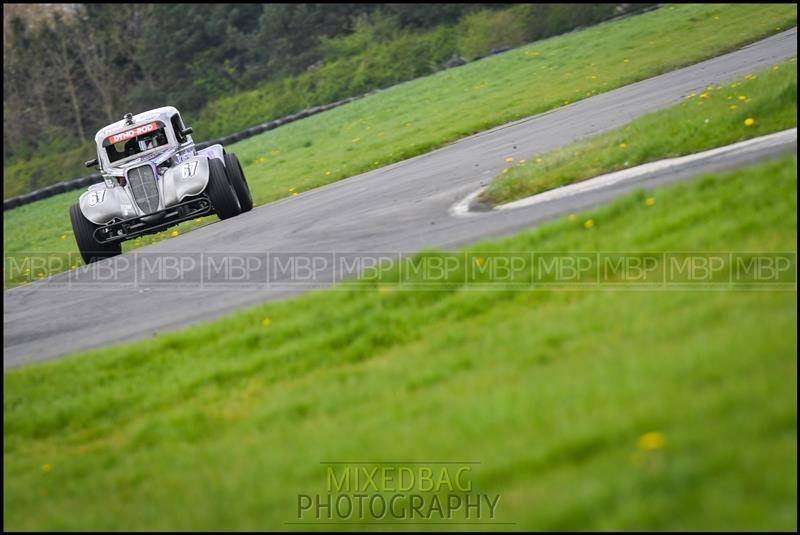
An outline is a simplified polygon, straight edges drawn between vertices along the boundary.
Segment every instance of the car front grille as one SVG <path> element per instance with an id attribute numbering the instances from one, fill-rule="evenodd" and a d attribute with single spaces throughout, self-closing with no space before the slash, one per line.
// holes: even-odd
<path id="1" fill-rule="evenodd" d="M 144 165 L 132 169 L 128 171 L 127 179 L 136 202 L 140 209 L 146 214 L 152 213 L 158 209 L 159 203 L 159 193 L 158 188 L 152 167 L 148 165 Z"/>

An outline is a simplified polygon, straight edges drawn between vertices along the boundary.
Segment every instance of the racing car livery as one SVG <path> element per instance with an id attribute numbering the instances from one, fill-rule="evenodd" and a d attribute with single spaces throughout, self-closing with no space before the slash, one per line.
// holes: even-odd
<path id="1" fill-rule="evenodd" d="M 223 220 L 251 210 L 253 206 L 251 193 L 238 158 L 218 144 L 197 151 L 191 136 L 192 128 L 185 127 L 179 112 L 173 107 L 163 107 L 135 115 L 126 114 L 124 119 L 99 130 L 95 137 L 97 157 L 86 162 L 87 167 L 99 166 L 104 182 L 90 186 L 70 208 L 70 216 L 76 241 L 82 257 L 87 264 L 101 259 L 120 254 L 122 241 L 161 231 L 187 220 L 215 213 Z"/>

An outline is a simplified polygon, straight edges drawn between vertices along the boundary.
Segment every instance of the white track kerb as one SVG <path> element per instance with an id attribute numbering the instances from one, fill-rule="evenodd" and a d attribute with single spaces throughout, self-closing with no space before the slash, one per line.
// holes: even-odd
<path id="1" fill-rule="evenodd" d="M 685 156 L 665 159 L 610 173 L 544 192 L 512 202 L 495 206 L 491 211 L 483 210 L 471 210 L 470 206 L 487 187 L 479 189 L 452 206 L 449 211 L 452 216 L 457 217 L 479 216 L 494 211 L 510 210 L 531 206 L 588 192 L 619 185 L 628 182 L 647 180 L 648 176 L 670 170 L 675 170 L 708 160 L 722 158 L 733 154 L 740 155 L 756 152 L 765 148 L 791 145 L 797 141 L 797 127 L 787 130 L 751 139 L 706 151 Z"/>

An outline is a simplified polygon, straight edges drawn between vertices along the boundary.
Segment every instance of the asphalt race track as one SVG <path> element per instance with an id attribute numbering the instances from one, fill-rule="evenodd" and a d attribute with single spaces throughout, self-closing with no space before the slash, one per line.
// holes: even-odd
<path id="1" fill-rule="evenodd" d="M 703 162 L 681 171 L 667 171 L 644 184 L 595 190 L 523 208 L 459 217 L 449 214 L 450 207 L 484 185 L 505 166 L 505 157 L 525 158 L 622 125 L 636 117 L 680 102 L 687 94 L 752 73 L 797 55 L 796 27 L 729 54 L 609 92 L 555 110 L 466 138 L 439 150 L 269 204 L 242 215 L 126 254 L 4 292 L 4 369 L 80 351 L 138 339 L 215 318 L 259 302 L 291 296 L 329 285 L 342 274 L 327 266 L 315 271 L 315 284 L 295 284 L 296 279 L 267 279 L 270 259 L 283 258 L 282 253 L 320 253 L 320 258 L 333 254 L 362 253 L 410 254 L 425 248 L 452 248 L 487 238 L 511 234 L 553 218 L 603 203 L 632 189 L 666 184 L 702 173 L 742 165 L 773 155 L 774 149 Z M 214 254 L 245 254 L 250 259 L 265 259 L 263 268 L 255 268 L 248 284 L 223 283 L 201 267 Z M 158 257 L 188 260 L 175 278 L 153 267 Z"/>

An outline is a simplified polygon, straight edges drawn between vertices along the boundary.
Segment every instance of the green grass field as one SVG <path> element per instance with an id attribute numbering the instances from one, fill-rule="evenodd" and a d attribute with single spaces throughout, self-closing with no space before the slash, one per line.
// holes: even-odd
<path id="1" fill-rule="evenodd" d="M 457 273 L 441 291 L 403 290 L 390 283 L 362 282 L 284 302 L 269 303 L 190 330 L 4 373 L 4 529 L 289 529 L 296 518 L 297 494 L 324 492 L 323 460 L 475 460 L 474 485 L 478 491 L 501 494 L 496 521 L 516 523 L 500 529 L 770 529 L 797 529 L 796 290 L 694 289 L 470 289 Z M 562 252 L 635 251 L 797 252 L 797 157 L 791 157 L 661 190 L 636 193 L 605 207 L 554 222 L 507 239 L 475 245 L 467 251 L 484 259 L 504 251 Z M 409 263 L 447 253 L 427 252 Z"/>
<path id="2" fill-rule="evenodd" d="M 537 113 L 711 57 L 796 24 L 796 5 L 679 5 L 526 46 L 501 55 L 403 84 L 362 100 L 280 128 L 231 146 L 241 159 L 252 188 L 256 204 L 262 204 L 417 155 L 479 131 Z M 4 253 L 11 254 L 23 252 L 60 253 L 77 252 L 69 222 L 68 208 L 77 198 L 77 192 L 70 192 L 4 213 Z M 123 249 L 130 250 L 174 235 L 172 230 L 126 243 Z M 212 216 L 175 227 L 180 234 L 216 220 Z M 30 273 L 28 280 L 48 276 L 55 272 Z M 5 287 L 25 281 L 4 279 Z"/>
<path id="3" fill-rule="evenodd" d="M 636 119 L 624 127 L 544 154 L 535 154 L 518 161 L 512 161 L 481 196 L 481 200 L 490 204 L 501 204 L 582 180 L 656 160 L 699 152 L 790 128 L 797 125 L 797 72 L 796 57 L 787 62 L 723 86 L 709 86 L 702 92 L 688 95 L 686 101 L 676 106 Z"/>

